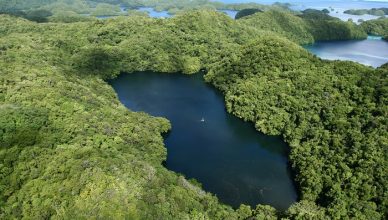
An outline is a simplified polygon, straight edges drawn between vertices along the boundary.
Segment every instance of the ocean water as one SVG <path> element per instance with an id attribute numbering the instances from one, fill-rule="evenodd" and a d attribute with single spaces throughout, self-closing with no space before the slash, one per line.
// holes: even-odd
<path id="1" fill-rule="evenodd" d="M 347 60 L 357 62 L 366 65 L 374 67 L 378 67 L 388 62 L 388 42 L 383 40 L 378 36 L 370 36 L 365 40 L 338 41 L 329 41 L 317 42 L 311 45 L 305 47 L 307 50 L 321 58 L 331 60 Z"/>

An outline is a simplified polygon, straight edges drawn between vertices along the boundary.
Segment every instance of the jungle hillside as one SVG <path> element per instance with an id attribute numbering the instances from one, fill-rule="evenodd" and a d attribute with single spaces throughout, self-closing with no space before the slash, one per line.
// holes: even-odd
<path id="1" fill-rule="evenodd" d="M 119 5 L 125 4 L 134 8 L 145 6 L 153 7 L 156 2 L 161 2 L 162 10 L 169 9 L 177 1 L 125 0 L 98 1 L 62 0 L 44 0 L 22 1 L 0 1 L 0 156 L 0 219 L 386 219 L 388 215 L 388 126 L 388 64 L 375 68 L 348 61 L 333 61 L 323 60 L 305 50 L 301 45 L 324 40 L 344 40 L 365 39 L 370 34 L 388 35 L 386 19 L 373 20 L 359 25 L 334 18 L 321 11 L 311 10 L 295 13 L 283 5 L 261 6 L 256 4 L 226 5 L 209 1 L 178 1 L 187 5 L 202 2 L 186 10 L 176 4 L 181 11 L 167 19 L 152 18 L 142 13 L 120 10 Z M 119 101 L 117 95 L 107 81 L 122 73 L 129 74 L 139 71 L 191 74 L 205 72 L 204 80 L 224 94 L 227 111 L 245 121 L 252 123 L 258 131 L 270 135 L 279 135 L 288 143 L 290 164 L 299 193 L 299 200 L 284 212 L 267 205 L 249 206 L 242 204 L 237 210 L 219 202 L 216 196 L 203 190 L 199 183 L 167 169 L 162 165 L 168 155 L 162 138 L 172 127 L 167 119 L 129 110 Z M 215 9 L 241 9 L 256 8 L 256 12 L 235 20 Z M 82 15 L 106 10 L 121 15 L 107 20 Z"/>

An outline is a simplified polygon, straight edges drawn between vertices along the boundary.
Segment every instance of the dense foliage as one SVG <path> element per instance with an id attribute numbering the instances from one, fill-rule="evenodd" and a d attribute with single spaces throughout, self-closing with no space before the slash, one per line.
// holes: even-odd
<path id="1" fill-rule="evenodd" d="M 361 25 L 361 26 L 368 34 L 373 35 L 381 35 L 383 36 L 388 35 L 388 18 L 380 18 L 378 19 L 370 20 L 362 22 Z"/>
<path id="2" fill-rule="evenodd" d="M 247 8 L 249 9 L 245 9 L 238 11 L 238 12 L 235 17 L 235 19 L 240 19 L 247 16 L 252 15 L 259 12 L 263 12 L 262 10 L 254 8 Z"/>
<path id="3" fill-rule="evenodd" d="M 364 39 L 368 37 L 364 30 L 358 26 L 351 21 L 345 22 L 342 21 L 338 18 L 332 17 L 323 11 L 315 10 L 311 9 L 310 10 L 306 10 L 303 14 L 299 15 L 307 24 L 309 32 L 311 33 L 316 41 L 329 40 L 341 40 L 360 39 Z"/>
<path id="4" fill-rule="evenodd" d="M 274 219 L 282 217 L 293 219 L 385 219 L 388 208 L 387 194 L 387 68 L 374 69 L 350 62 L 323 61 L 310 54 L 298 45 L 278 34 L 297 42 L 312 40 L 310 29 L 314 19 L 283 13 L 277 21 L 268 20 L 277 28 L 262 27 L 247 20 L 265 13 L 260 13 L 235 21 L 223 14 L 212 11 L 193 11 L 168 19 L 153 19 L 143 16 L 121 17 L 115 19 L 68 23 L 53 23 L 39 24 L 10 16 L 0 15 L 0 154 L 0 218 L 67 219 L 248 219 Z M 301 193 L 301 201 L 293 205 L 283 214 L 268 206 L 250 207 L 243 205 L 237 210 L 219 203 L 216 198 L 181 176 L 167 170 L 161 165 L 166 157 L 162 136 L 170 127 L 167 120 L 129 111 L 118 100 L 113 90 L 103 79 L 112 78 L 121 72 L 148 71 L 194 73 L 201 69 L 209 70 L 205 79 L 225 93 L 227 110 L 239 117 L 254 123 L 257 129 L 267 134 L 281 134 L 290 145 L 291 151 L 290 158 Z M 353 28 L 350 24 L 334 20 L 324 21 L 319 26 L 330 29 L 329 25 Z M 293 30 L 295 25 L 307 35 L 297 35 Z M 284 25 L 288 18 L 292 20 L 292 25 Z M 268 15 L 282 12 L 268 11 Z"/>
<path id="5" fill-rule="evenodd" d="M 148 7 L 153 8 L 157 11 L 166 11 L 170 14 L 176 14 L 180 12 L 197 9 L 226 10 L 242 10 L 247 8 L 265 10 L 273 9 L 282 10 L 288 10 L 290 5 L 285 3 L 275 3 L 272 5 L 266 5 L 255 3 L 226 4 L 221 2 L 206 0 L 8 0 L 6 1 L 0 1 L 0 13 L 10 14 L 23 17 L 32 21 L 47 22 L 48 20 L 56 22 L 61 22 L 62 17 L 64 22 L 67 22 L 81 20 L 82 17 L 90 16 L 104 16 L 133 15 L 140 7 Z M 25 15 L 30 13 L 34 13 L 34 17 L 27 16 Z M 73 18 L 67 19 L 63 14 L 69 15 Z M 127 9 L 122 11 L 119 7 L 124 7 Z M 50 19 L 51 14 L 55 17 Z"/>
<path id="6" fill-rule="evenodd" d="M 122 11 L 120 8 L 118 2 L 114 2 L 100 1 L 71 0 L 35 1 L 22 1 L 24 0 L 15 2 L 11 1 L 0 2 L 0 13 L 15 15 L 34 21 L 41 22 L 73 22 L 91 20 L 93 16 L 107 16 L 130 15 L 136 10 Z M 33 16 L 29 15 L 33 13 Z"/>
<path id="7" fill-rule="evenodd" d="M 374 8 L 370 9 L 353 9 L 345 10 L 344 12 L 345 14 L 358 15 L 362 15 L 367 14 L 371 15 L 380 16 L 388 15 L 388 8 Z"/>
<path id="8" fill-rule="evenodd" d="M 154 8 L 158 11 L 172 11 L 176 12 L 181 11 L 185 11 L 195 9 L 209 9 L 230 10 L 234 10 L 239 11 L 245 9 L 258 9 L 262 10 L 275 9 L 283 9 L 287 10 L 291 5 L 287 3 L 281 3 L 277 2 L 271 5 L 268 5 L 251 2 L 252 3 L 235 3 L 231 4 L 223 3 L 219 1 L 209 0 L 134 0 L 122 0 L 124 3 L 124 5 L 127 5 L 133 8 L 136 7 L 150 7 Z"/>
<path id="9" fill-rule="evenodd" d="M 253 15 L 239 19 L 238 22 L 248 26 L 251 26 L 257 29 L 271 31 L 288 38 L 296 42 L 303 44 L 314 43 L 314 38 L 309 31 L 308 24 L 301 18 L 293 14 L 288 12 L 284 12 L 276 10 L 271 10 L 261 13 L 257 13 Z"/>
<path id="10" fill-rule="evenodd" d="M 387 69 L 382 68 L 377 70 L 350 62 L 330 62 L 320 60 L 287 40 L 270 37 L 263 37 L 243 46 L 239 50 L 215 64 L 206 76 L 207 80 L 225 93 L 227 110 L 247 121 L 253 122 L 258 130 L 271 135 L 282 135 L 291 147 L 290 157 L 301 193 L 300 211 L 308 209 L 315 219 L 322 219 L 326 215 L 333 219 L 382 219 L 387 212 L 388 201 L 386 196 L 387 178 L 387 90 Z M 325 208 L 325 211 L 317 207 L 313 203 Z"/>
<path id="11" fill-rule="evenodd" d="M 304 11 L 300 16 L 287 11 L 271 10 L 261 13 L 254 13 L 256 14 L 237 20 L 246 25 L 254 27 L 261 30 L 266 30 L 275 32 L 280 35 L 288 38 L 300 44 L 307 44 L 322 40 L 337 40 L 360 39 L 364 39 L 368 36 L 363 29 L 352 22 L 344 22 L 337 18 L 331 17 L 324 12 L 317 10 L 309 9 Z"/>
<path id="12" fill-rule="evenodd" d="M 253 210 L 246 206 L 236 211 L 229 207 L 219 204 L 216 198 L 205 192 L 182 177 L 164 168 L 161 164 L 166 158 L 166 150 L 163 145 L 161 133 L 167 131 L 170 125 L 166 120 L 128 111 L 118 100 L 112 89 L 101 79 L 116 76 L 120 71 L 151 70 L 168 72 L 183 71 L 192 74 L 222 55 L 223 51 L 248 41 L 254 31 L 239 25 L 225 15 L 213 12 L 195 12 L 167 20 L 152 19 L 145 17 L 119 18 L 110 20 L 65 24 L 38 24 L 7 16 L 0 16 L 0 68 L 0 108 L 0 141 L 0 218 L 24 218 L 43 219 L 48 218 L 85 219 L 93 218 L 128 219 L 236 219 L 239 217 L 264 216 L 269 219 L 277 213 L 272 207 L 260 206 Z"/>

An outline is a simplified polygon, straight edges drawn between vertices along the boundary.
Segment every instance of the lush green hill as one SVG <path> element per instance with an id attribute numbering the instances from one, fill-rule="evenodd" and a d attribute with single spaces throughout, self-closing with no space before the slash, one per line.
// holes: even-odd
<path id="1" fill-rule="evenodd" d="M 290 39 L 300 44 L 307 44 L 315 42 L 313 41 L 332 40 L 366 39 L 367 35 L 363 29 L 351 22 L 344 22 L 337 18 L 331 17 L 322 11 L 309 9 L 300 15 L 296 15 L 291 12 L 276 10 L 270 10 L 262 13 L 258 13 L 242 18 L 238 22 L 254 27 L 258 29 L 272 31 L 280 35 Z"/>
<path id="2" fill-rule="evenodd" d="M 267 10 L 271 9 L 288 10 L 290 5 L 286 3 L 275 3 L 271 5 L 268 5 L 256 3 L 240 3 L 230 4 L 209 0 L 4 0 L 0 2 L 0 14 L 10 14 L 22 17 L 34 21 L 41 22 L 45 22 L 49 21 L 54 22 L 62 22 L 61 18 L 65 22 L 80 20 L 88 16 L 115 16 L 120 15 L 124 16 L 131 15 L 134 13 L 138 13 L 137 9 L 141 7 L 147 7 L 152 8 L 156 11 L 166 11 L 170 14 L 177 14 L 185 11 L 202 9 L 213 10 L 236 10 L 236 11 L 248 9 Z M 124 6 L 128 9 L 124 11 L 120 10 L 120 6 Z M 70 19 L 62 14 L 71 15 Z"/>
<path id="3" fill-rule="evenodd" d="M 388 18 L 379 18 L 381 19 L 377 19 L 365 21 L 361 23 L 361 26 L 368 34 L 373 35 L 381 35 L 383 36 L 388 35 Z"/>
<path id="4" fill-rule="evenodd" d="M 299 17 L 289 12 L 282 11 L 276 10 L 265 11 L 267 12 L 256 13 L 253 15 L 239 19 L 238 22 L 261 30 L 267 30 L 288 38 L 294 41 L 302 44 L 306 44 L 314 42 L 314 39 L 310 32 L 309 32 L 307 23 Z"/>
<path id="5" fill-rule="evenodd" d="M 218 62 L 206 76 L 206 80 L 224 92 L 228 111 L 247 121 L 253 122 L 257 129 L 267 134 L 282 135 L 291 147 L 290 159 L 297 174 L 296 179 L 301 192 L 301 205 L 296 213 L 308 209 L 310 215 L 315 215 L 314 219 L 324 219 L 323 212 L 332 219 L 381 219 L 387 210 L 387 200 L 385 196 L 387 183 L 387 160 L 385 156 L 387 148 L 387 89 L 387 69 L 374 69 L 350 62 L 331 62 L 319 60 L 298 46 L 286 40 L 275 37 L 262 37 L 247 45 L 243 45 L 240 50 Z M 326 210 L 318 209 L 311 201 Z"/>
<path id="6" fill-rule="evenodd" d="M 309 9 L 305 10 L 303 14 L 299 15 L 307 24 L 309 32 L 311 33 L 316 41 L 339 40 L 364 39 L 367 39 L 367 35 L 363 29 L 352 22 L 351 21 L 345 22 L 337 18 L 332 17 L 323 11 Z"/>
<path id="7" fill-rule="evenodd" d="M 235 19 L 240 19 L 244 17 L 252 15 L 259 12 L 263 12 L 262 10 L 255 8 L 247 8 L 249 9 L 245 9 L 238 11 L 235 17 Z"/>
<path id="8" fill-rule="evenodd" d="M 323 61 L 310 54 L 298 45 L 264 28 L 255 28 L 241 21 L 235 21 L 223 14 L 212 11 L 193 11 L 168 19 L 153 19 L 141 16 L 73 23 L 49 23 L 39 24 L 8 16 L 0 16 L 0 125 L 0 219 L 22 218 L 43 219 L 51 218 L 66 219 L 246 219 L 253 216 L 259 219 L 274 219 L 282 217 L 294 219 L 385 219 L 388 203 L 386 195 L 387 173 L 386 147 L 387 143 L 387 111 L 387 68 L 374 69 L 350 62 Z M 167 170 L 161 165 L 167 156 L 161 134 L 171 128 L 167 120 L 129 111 L 118 100 L 113 90 L 104 80 L 115 76 L 120 73 L 146 70 L 193 73 L 201 69 L 209 71 L 205 79 L 224 92 L 228 111 L 255 124 L 257 129 L 269 134 L 282 134 L 291 147 L 290 159 L 301 194 L 301 201 L 295 204 L 285 213 L 277 213 L 272 207 L 260 206 L 252 210 L 246 205 L 237 210 L 219 203 L 217 199 L 183 177 Z M 287 29 L 281 26 L 285 34 Z"/>
<path id="9" fill-rule="evenodd" d="M 166 151 L 161 134 L 170 128 L 167 120 L 129 111 L 119 102 L 112 88 L 101 79 L 116 76 L 121 71 L 150 70 L 170 72 L 181 71 L 192 73 L 219 57 L 224 48 L 230 49 L 248 40 L 249 32 L 240 27 L 225 15 L 212 12 L 194 12 L 166 21 L 143 17 L 123 18 L 114 20 L 64 24 L 38 24 L 7 16 L 0 16 L 0 109 L 0 165 L 0 219 L 21 218 L 44 219 L 50 218 L 83 219 L 95 218 L 112 219 L 235 219 L 239 216 L 266 215 L 274 216 L 273 208 L 261 206 L 254 213 L 245 207 L 236 212 L 232 208 L 218 203 L 217 199 L 182 177 L 164 168 L 161 163 L 166 159 Z"/>

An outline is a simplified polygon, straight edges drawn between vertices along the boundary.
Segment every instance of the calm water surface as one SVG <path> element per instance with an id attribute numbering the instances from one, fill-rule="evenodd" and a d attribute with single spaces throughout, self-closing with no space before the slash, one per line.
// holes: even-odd
<path id="1" fill-rule="evenodd" d="M 150 17 L 159 18 L 168 18 L 172 16 L 166 11 L 155 11 L 154 8 L 146 7 L 142 7 L 138 9 L 139 11 L 146 12 L 148 13 Z"/>
<path id="2" fill-rule="evenodd" d="M 305 48 L 314 54 L 324 59 L 335 60 L 348 60 L 358 62 L 367 65 L 375 67 L 379 67 L 383 64 L 388 62 L 388 42 L 381 39 L 381 37 L 373 36 L 369 36 L 368 39 L 359 41 L 360 40 L 344 41 L 336 41 L 318 42 L 313 45 L 305 46 Z"/>
<path id="3" fill-rule="evenodd" d="M 254 206 L 258 204 L 269 204 L 281 210 L 288 208 L 298 197 L 288 168 L 287 151 L 288 147 L 280 138 L 263 135 L 256 131 L 251 123 L 247 123 L 225 112 L 223 96 L 213 88 L 204 83 L 201 73 L 191 76 L 179 74 L 173 74 L 142 72 L 143 73 L 123 74 L 116 79 L 110 82 L 117 93 L 121 102 L 130 109 L 134 111 L 143 111 L 155 116 L 161 116 L 169 119 L 172 124 L 172 129 L 165 139 L 168 155 L 166 163 L 167 168 L 182 174 L 189 178 L 195 178 L 202 184 L 204 189 L 217 195 L 222 202 L 237 207 L 242 203 Z"/>

